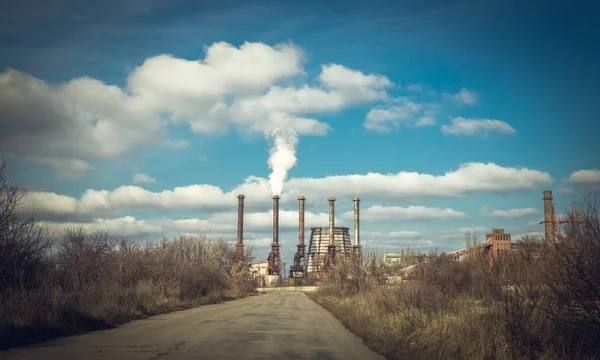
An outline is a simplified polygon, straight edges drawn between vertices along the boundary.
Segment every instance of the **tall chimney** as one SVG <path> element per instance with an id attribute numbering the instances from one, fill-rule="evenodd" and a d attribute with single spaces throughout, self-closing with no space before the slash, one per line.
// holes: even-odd
<path id="1" fill-rule="evenodd" d="M 278 275 L 281 279 L 282 271 L 281 262 L 278 239 L 279 231 L 279 196 L 275 195 L 272 199 L 273 199 L 273 242 L 271 246 L 271 251 L 268 257 L 268 275 Z"/>
<path id="2" fill-rule="evenodd" d="M 304 246 L 304 242 L 305 220 L 304 222 L 305 212 L 304 208 L 305 206 L 305 198 L 304 196 L 300 196 L 298 197 L 299 203 L 299 241 L 298 245 L 300 246 Z"/>
<path id="3" fill-rule="evenodd" d="M 335 198 L 330 196 L 329 201 L 329 243 L 327 249 L 327 256 L 325 261 L 324 266 L 325 273 L 328 273 L 330 268 L 335 262 L 336 251 L 335 238 L 335 213 L 334 209 L 335 205 Z"/>
<path id="4" fill-rule="evenodd" d="M 335 244 L 334 240 L 335 222 L 335 213 L 334 209 L 335 205 L 335 198 L 330 196 L 329 201 L 329 232 L 329 246 L 334 246 Z"/>
<path id="5" fill-rule="evenodd" d="M 359 209 L 359 205 L 360 199 L 358 198 L 354 198 L 354 250 L 355 254 L 360 255 L 360 240 Z"/>
<path id="6" fill-rule="evenodd" d="M 299 204 L 299 240 L 296 253 L 294 256 L 294 262 L 290 269 L 290 277 L 295 279 L 294 280 L 295 285 L 299 285 L 302 284 L 302 279 L 306 276 L 305 269 L 305 252 L 304 237 L 305 223 L 304 219 L 305 215 L 305 196 L 298 196 Z"/>
<path id="7" fill-rule="evenodd" d="M 543 190 L 544 198 L 543 196 L 544 206 L 544 218 L 545 236 L 545 240 L 547 245 L 553 247 L 555 243 L 555 238 L 553 218 L 553 212 L 554 210 L 552 202 L 553 199 L 551 190 Z"/>
<path id="8" fill-rule="evenodd" d="M 243 259 L 243 246 L 244 248 L 243 239 L 243 227 L 244 205 L 244 200 L 245 196 L 242 194 L 238 194 L 238 217 L 237 232 L 236 255 L 238 260 Z"/>
<path id="9" fill-rule="evenodd" d="M 278 245 L 279 223 L 279 201 L 280 197 L 276 195 L 272 197 L 273 201 L 273 243 L 274 245 Z"/>

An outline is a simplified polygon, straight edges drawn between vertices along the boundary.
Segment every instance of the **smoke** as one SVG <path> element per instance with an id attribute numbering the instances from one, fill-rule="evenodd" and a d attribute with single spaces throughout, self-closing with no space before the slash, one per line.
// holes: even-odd
<path id="1" fill-rule="evenodd" d="M 284 183 L 287 178 L 288 172 L 296 163 L 297 159 L 295 155 L 298 138 L 296 133 L 291 125 L 292 118 L 285 114 L 281 113 L 277 113 L 269 116 L 269 120 L 273 125 L 272 129 L 268 135 L 273 142 L 272 146 L 269 153 L 268 165 L 272 172 L 269 176 L 269 182 L 273 195 L 280 195 L 283 191 Z"/>

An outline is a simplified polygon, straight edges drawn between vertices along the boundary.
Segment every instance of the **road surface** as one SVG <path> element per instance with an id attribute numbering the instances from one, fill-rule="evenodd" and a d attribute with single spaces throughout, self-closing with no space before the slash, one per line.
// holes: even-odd
<path id="1" fill-rule="evenodd" d="M 297 292 L 275 292 L 218 304 L 205 306 L 131 322 L 117 328 L 64 338 L 24 348 L 18 348 L 0 353 L 0 359 L 147 359 L 226 359 L 238 360 L 251 359 L 354 359 L 358 360 L 385 359 L 366 348 L 362 341 L 350 332 L 330 313 L 308 298 L 305 294 Z"/>

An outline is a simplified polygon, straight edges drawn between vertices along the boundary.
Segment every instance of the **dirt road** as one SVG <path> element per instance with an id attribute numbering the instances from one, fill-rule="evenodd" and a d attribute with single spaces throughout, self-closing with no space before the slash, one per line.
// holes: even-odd
<path id="1" fill-rule="evenodd" d="M 360 360 L 385 359 L 366 348 L 361 340 L 344 328 L 342 324 L 329 313 L 301 292 L 277 292 L 247 298 L 154 317 L 129 323 L 114 329 L 99 331 L 83 335 L 64 338 L 30 347 L 14 349 L 0 353 L 0 359 L 191 359 L 224 360 L 265 359 L 354 359 Z"/>

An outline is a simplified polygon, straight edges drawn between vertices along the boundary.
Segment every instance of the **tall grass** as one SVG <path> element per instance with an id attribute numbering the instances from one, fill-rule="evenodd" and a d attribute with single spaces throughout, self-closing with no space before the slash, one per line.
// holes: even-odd
<path id="1" fill-rule="evenodd" d="M 235 259 L 235 247 L 223 241 L 200 236 L 184 236 L 141 244 L 132 240 L 114 237 L 103 231 L 89 233 L 82 227 L 71 227 L 56 235 L 36 223 L 33 218 L 15 211 L 24 194 L 17 187 L 6 182 L 2 176 L 5 165 L 1 165 L 0 173 L 0 349 L 28 343 L 57 336 L 110 326 L 132 319 L 193 306 L 242 297 L 255 291 L 254 282 L 249 279 L 245 268 L 253 259 L 253 249 L 247 248 L 243 260 Z"/>
<path id="2" fill-rule="evenodd" d="M 480 253 L 458 262 L 444 255 L 429 256 L 427 262 L 421 265 L 412 280 L 406 280 L 398 284 L 382 284 L 382 279 L 394 271 L 381 262 L 380 258 L 339 259 L 333 271 L 313 298 L 333 313 L 351 330 L 364 339 L 369 346 L 389 359 L 585 359 L 600 358 L 600 243 L 600 224 L 597 202 L 588 202 L 580 219 L 584 221 L 576 228 L 566 229 L 572 240 L 551 250 L 542 246 L 542 239 L 526 238 L 519 244 L 519 250 L 491 264 L 487 255 Z"/>

